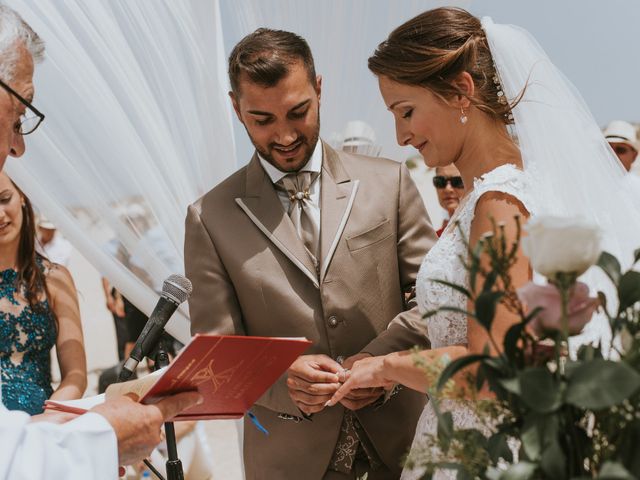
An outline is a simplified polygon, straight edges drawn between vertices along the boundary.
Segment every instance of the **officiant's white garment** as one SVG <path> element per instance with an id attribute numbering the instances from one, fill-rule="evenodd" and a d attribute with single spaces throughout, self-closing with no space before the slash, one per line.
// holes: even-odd
<path id="1" fill-rule="evenodd" d="M 0 480 L 57 480 L 61 479 L 74 480 L 112 480 L 118 478 L 118 464 L 116 434 L 105 418 L 98 414 L 88 413 L 72 421 L 61 425 L 43 422 L 30 423 L 30 416 L 24 412 L 8 411 L 0 403 Z"/>
<path id="2" fill-rule="evenodd" d="M 432 311 L 444 306 L 452 306 L 467 310 L 467 299 L 463 294 L 444 285 L 433 282 L 434 279 L 446 281 L 469 288 L 469 275 L 459 258 L 467 258 L 467 248 L 463 238 L 468 239 L 477 202 L 484 193 L 491 192 L 503 192 L 517 198 L 530 213 L 533 208 L 526 173 L 508 164 L 500 166 L 474 181 L 473 189 L 464 197 L 439 240 L 424 258 L 416 282 L 417 301 L 422 313 Z M 467 319 L 464 314 L 447 311 L 441 311 L 427 319 L 428 333 L 433 349 L 454 345 L 467 345 Z M 452 413 L 455 428 L 483 428 L 472 410 L 462 403 L 454 400 L 444 400 L 439 403 L 441 409 Z M 437 428 L 437 418 L 430 402 L 425 408 L 417 427 L 412 449 L 419 448 L 425 435 L 430 434 L 435 435 Z M 404 470 L 401 480 L 416 480 L 422 478 L 423 470 Z M 433 477 L 438 480 L 455 479 L 455 471 L 440 471 Z"/>

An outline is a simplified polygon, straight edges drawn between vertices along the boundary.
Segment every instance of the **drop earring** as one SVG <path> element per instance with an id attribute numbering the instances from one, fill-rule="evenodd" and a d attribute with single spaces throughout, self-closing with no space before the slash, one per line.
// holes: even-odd
<path id="1" fill-rule="evenodd" d="M 467 123 L 468 119 L 463 107 L 461 107 L 461 115 L 459 119 L 461 124 L 464 125 Z"/>

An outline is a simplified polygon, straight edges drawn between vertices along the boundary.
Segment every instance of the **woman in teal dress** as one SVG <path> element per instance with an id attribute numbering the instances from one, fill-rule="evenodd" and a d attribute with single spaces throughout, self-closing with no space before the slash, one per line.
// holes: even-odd
<path id="1" fill-rule="evenodd" d="M 48 399 L 65 400 L 81 398 L 86 387 L 86 363 L 76 290 L 70 275 L 65 267 L 51 263 L 35 251 L 35 222 L 33 210 L 28 198 L 17 188 L 6 174 L 0 172 L 0 373 L 2 402 L 9 410 L 21 410 L 33 415 L 43 412 L 44 402 Z M 61 376 L 60 386 L 54 391 L 51 384 L 51 349 L 55 344 Z"/>

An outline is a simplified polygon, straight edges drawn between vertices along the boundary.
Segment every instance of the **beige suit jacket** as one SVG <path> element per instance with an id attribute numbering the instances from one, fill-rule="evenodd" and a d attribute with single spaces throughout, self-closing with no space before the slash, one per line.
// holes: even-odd
<path id="1" fill-rule="evenodd" d="M 245 335 L 306 337 L 314 343 L 306 353 L 324 353 L 338 360 L 363 351 L 377 356 L 417 345 L 428 347 L 425 325 L 416 309 L 405 311 L 403 293 L 413 286 L 421 261 L 436 239 L 420 196 L 405 166 L 394 161 L 337 152 L 324 143 L 321 183 L 321 260 L 319 276 L 257 157 L 189 207 L 186 222 L 185 257 L 186 276 L 194 283 L 189 305 L 193 333 L 204 332 Z M 246 421 L 244 454 L 247 479 L 322 479 L 336 445 L 344 410 L 341 405 L 326 409 L 305 421 L 289 397 L 284 375 L 256 404 L 253 411 L 270 434 L 266 437 Z M 384 463 L 398 478 L 402 456 L 408 451 L 426 396 L 405 388 L 381 406 L 364 408 L 355 413 Z"/>

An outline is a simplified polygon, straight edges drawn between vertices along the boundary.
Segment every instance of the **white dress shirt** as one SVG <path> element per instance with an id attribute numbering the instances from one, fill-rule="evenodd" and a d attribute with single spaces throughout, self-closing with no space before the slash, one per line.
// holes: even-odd
<path id="1" fill-rule="evenodd" d="M 30 422 L 30 416 L 24 412 L 8 410 L 0 404 L 0 480 L 57 480 L 61 479 L 74 480 L 113 480 L 118 478 L 118 460 L 116 435 L 108 421 L 99 414 L 87 413 L 65 424 L 56 424 L 44 422 Z"/>
<path id="2" fill-rule="evenodd" d="M 310 197 L 308 201 L 310 218 L 315 223 L 318 232 L 320 232 L 321 222 L 320 203 L 321 181 L 321 176 L 320 174 L 310 187 L 309 192 Z M 321 173 L 322 168 L 323 154 L 322 142 L 318 140 L 312 155 L 307 164 L 300 169 L 300 171 L 305 171 Z M 282 172 L 268 162 L 259 154 L 257 154 L 263 168 L 271 180 L 274 184 L 287 175 L 287 172 Z M 276 191 L 286 213 L 289 211 L 290 203 L 288 194 L 284 191 L 280 190 Z"/>
<path id="3" fill-rule="evenodd" d="M 39 242 L 36 242 L 36 251 L 44 256 L 52 262 L 68 267 L 72 251 L 72 244 L 67 240 L 57 231 L 56 231 L 51 241 L 44 245 Z"/>

